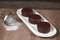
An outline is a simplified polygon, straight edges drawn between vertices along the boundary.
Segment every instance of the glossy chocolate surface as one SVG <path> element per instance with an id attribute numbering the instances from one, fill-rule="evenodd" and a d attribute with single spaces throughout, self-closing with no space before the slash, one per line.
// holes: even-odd
<path id="1" fill-rule="evenodd" d="M 46 22 L 41 22 L 37 24 L 38 31 L 44 33 L 48 33 L 50 30 L 50 24 Z"/>
<path id="2" fill-rule="evenodd" d="M 28 17 L 33 14 L 33 10 L 30 8 L 23 8 L 22 11 L 21 11 L 23 16 Z"/>
<path id="3" fill-rule="evenodd" d="M 29 22 L 33 24 L 37 24 L 37 23 L 41 22 L 41 17 L 39 15 L 35 14 L 31 15 L 29 18 Z"/>

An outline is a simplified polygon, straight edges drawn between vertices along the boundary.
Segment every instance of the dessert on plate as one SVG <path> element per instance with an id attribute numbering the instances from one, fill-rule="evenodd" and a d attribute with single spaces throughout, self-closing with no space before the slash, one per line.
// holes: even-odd
<path id="1" fill-rule="evenodd" d="M 37 24 L 37 23 L 41 22 L 41 17 L 39 15 L 35 14 L 31 15 L 29 18 L 29 22 L 33 24 Z"/>
<path id="2" fill-rule="evenodd" d="M 47 22 L 41 22 L 37 24 L 38 31 L 42 33 L 48 33 L 50 30 L 50 24 Z"/>
<path id="3" fill-rule="evenodd" d="M 33 14 L 33 10 L 30 8 L 23 8 L 22 11 L 21 11 L 23 16 L 28 17 Z"/>

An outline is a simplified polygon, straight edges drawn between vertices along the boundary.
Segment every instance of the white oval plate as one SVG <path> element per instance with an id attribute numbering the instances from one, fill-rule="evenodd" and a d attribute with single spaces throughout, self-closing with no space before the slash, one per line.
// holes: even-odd
<path id="1" fill-rule="evenodd" d="M 27 25 L 27 26 L 36 36 L 45 37 L 49 37 L 54 36 L 57 32 L 56 28 L 50 23 L 51 27 L 51 28 L 49 32 L 45 34 L 38 31 L 37 26 L 37 25 L 29 23 L 28 18 L 29 17 L 25 17 L 21 15 L 21 11 L 22 9 L 23 8 L 17 10 L 17 12 L 18 17 Z M 48 22 L 49 23 L 47 19 L 43 17 L 43 16 L 33 9 L 33 10 L 35 13 L 36 14 L 41 16 L 44 22 Z"/>

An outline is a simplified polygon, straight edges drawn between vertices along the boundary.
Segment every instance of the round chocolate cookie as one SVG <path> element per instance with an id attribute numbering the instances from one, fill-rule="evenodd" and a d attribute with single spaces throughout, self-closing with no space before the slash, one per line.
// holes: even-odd
<path id="1" fill-rule="evenodd" d="M 41 22 L 41 17 L 39 15 L 35 14 L 31 15 L 29 18 L 29 22 L 33 24 L 37 24 L 37 23 Z"/>
<path id="2" fill-rule="evenodd" d="M 46 22 L 41 22 L 37 24 L 38 31 L 42 33 L 48 33 L 50 30 L 50 24 Z"/>
<path id="3" fill-rule="evenodd" d="M 28 17 L 33 14 L 33 10 L 30 8 L 23 8 L 22 11 L 21 11 L 23 16 Z"/>

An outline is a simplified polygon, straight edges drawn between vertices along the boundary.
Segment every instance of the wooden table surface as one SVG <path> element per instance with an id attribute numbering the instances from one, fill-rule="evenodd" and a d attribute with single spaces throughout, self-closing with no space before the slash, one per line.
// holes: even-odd
<path id="1" fill-rule="evenodd" d="M 35 10 L 37 11 L 45 17 L 56 27 L 58 31 L 57 35 L 53 36 L 55 37 L 47 38 L 42 38 L 34 35 L 28 28 L 18 17 L 16 14 L 16 10 L 18 9 L 13 9 L 9 8 L 11 9 L 7 8 L 0 8 L 0 15 L 4 15 L 8 12 L 9 12 L 13 13 L 15 17 L 19 20 L 20 20 L 21 25 L 20 25 L 18 30 L 14 31 L 6 31 L 3 25 L 2 26 L 3 21 L 0 17 L 0 40 L 60 40 L 60 10 L 49 10 L 37 9 Z"/>

